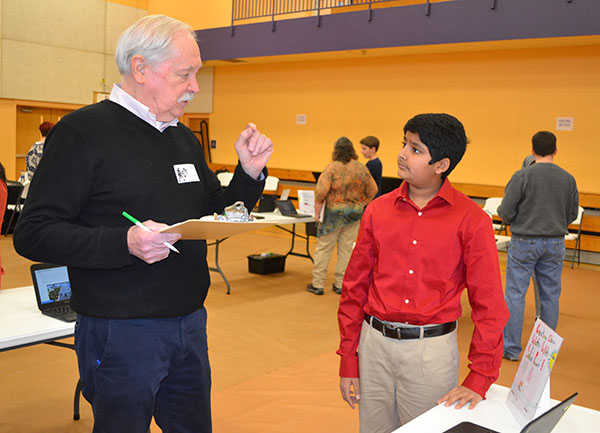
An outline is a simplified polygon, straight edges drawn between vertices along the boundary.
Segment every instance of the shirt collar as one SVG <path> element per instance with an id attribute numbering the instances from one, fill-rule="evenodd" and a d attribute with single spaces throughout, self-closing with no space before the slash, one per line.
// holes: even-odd
<path id="1" fill-rule="evenodd" d="M 151 113 L 149 108 L 136 99 L 124 90 L 122 88 L 119 84 L 115 83 L 113 86 L 109 99 L 126 109 L 158 130 L 162 133 L 168 126 L 177 126 L 178 122 L 177 118 L 167 122 L 158 121 L 153 113 Z"/>
<path id="2" fill-rule="evenodd" d="M 454 190 L 451 185 L 450 181 L 446 178 L 443 182 L 442 185 L 436 194 L 430 202 L 434 200 L 438 197 L 442 199 L 448 203 L 448 204 L 453 205 L 455 200 L 454 194 Z M 400 187 L 396 189 L 396 195 L 395 202 L 402 201 L 406 201 L 410 200 L 409 195 L 409 182 L 403 182 Z"/>

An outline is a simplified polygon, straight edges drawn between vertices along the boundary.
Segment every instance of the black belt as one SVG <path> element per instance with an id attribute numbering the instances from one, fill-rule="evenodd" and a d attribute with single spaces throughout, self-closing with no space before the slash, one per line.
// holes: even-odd
<path id="1" fill-rule="evenodd" d="M 376 317 L 365 314 L 365 321 L 371 325 L 375 329 L 382 333 L 385 337 L 402 340 L 403 339 L 419 339 L 421 335 L 420 326 L 408 327 L 397 327 L 383 322 Z M 458 322 L 454 321 L 438 325 L 425 327 L 423 331 L 423 338 L 426 338 L 440 336 L 447 334 L 455 330 Z"/>

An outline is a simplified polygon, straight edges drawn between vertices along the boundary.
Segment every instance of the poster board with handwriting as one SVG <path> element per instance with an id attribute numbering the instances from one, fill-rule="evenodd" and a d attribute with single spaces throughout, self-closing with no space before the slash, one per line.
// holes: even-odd
<path id="1" fill-rule="evenodd" d="M 530 421 L 534 418 L 544 390 L 546 386 L 563 340 L 555 331 L 538 318 L 535 323 L 524 352 L 507 399 L 507 405 L 519 423 L 523 425 Z"/>

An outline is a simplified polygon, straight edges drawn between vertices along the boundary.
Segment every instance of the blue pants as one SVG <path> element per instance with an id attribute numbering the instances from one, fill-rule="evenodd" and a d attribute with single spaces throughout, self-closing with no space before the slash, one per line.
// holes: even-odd
<path id="1" fill-rule="evenodd" d="M 540 319 L 552 328 L 556 329 L 559 313 L 559 299 L 561 292 L 561 279 L 565 250 L 564 237 L 522 239 L 513 235 L 509 245 L 507 261 L 505 299 L 510 313 L 510 317 L 504 331 L 504 354 L 517 358 L 522 351 L 521 342 L 525 303 L 525 297 L 533 271 L 538 282 L 540 303 Z"/>
<path id="2" fill-rule="evenodd" d="M 75 329 L 75 344 L 84 397 L 91 403 L 94 415 L 94 433 L 147 433 L 153 415 L 157 424 L 165 433 L 207 433 L 212 432 L 210 404 L 211 375 L 207 348 L 206 325 L 206 310 L 203 308 L 187 316 L 165 319 L 102 319 L 79 315 Z"/>

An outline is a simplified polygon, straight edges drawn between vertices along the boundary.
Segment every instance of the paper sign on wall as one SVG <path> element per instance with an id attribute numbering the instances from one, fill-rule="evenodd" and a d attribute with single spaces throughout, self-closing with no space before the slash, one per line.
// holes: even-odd
<path id="1" fill-rule="evenodd" d="M 299 125 L 306 125 L 307 123 L 307 115 L 305 114 L 297 114 L 296 117 L 296 124 Z"/>
<path id="2" fill-rule="evenodd" d="M 573 117 L 557 117 L 556 124 L 556 130 L 559 131 L 573 131 L 573 124 L 574 120 Z"/>
<path id="3" fill-rule="evenodd" d="M 519 423 L 523 425 L 533 419 L 539 404 L 563 340 L 555 331 L 538 318 L 535 323 L 507 399 L 507 405 Z"/>

